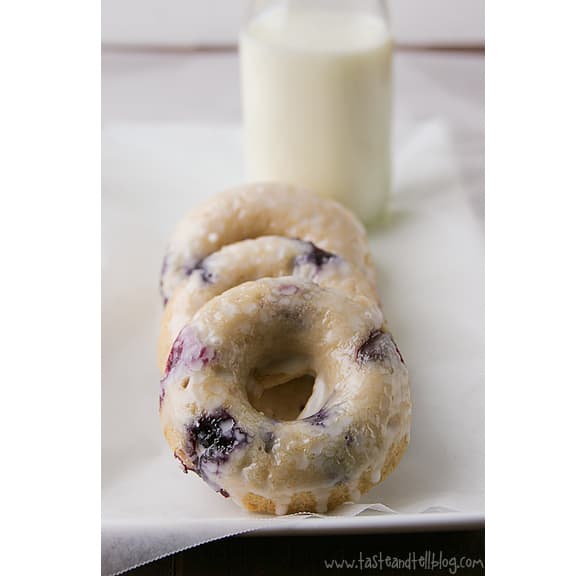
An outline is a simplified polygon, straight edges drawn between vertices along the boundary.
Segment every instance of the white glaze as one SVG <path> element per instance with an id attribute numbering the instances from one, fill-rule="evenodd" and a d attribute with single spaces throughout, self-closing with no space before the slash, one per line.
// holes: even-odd
<path id="1" fill-rule="evenodd" d="M 166 392 L 160 413 L 164 429 L 173 450 L 191 467 L 193 463 L 185 454 L 187 427 L 202 413 L 212 413 L 224 407 L 250 439 L 248 444 L 228 455 L 226 463 L 216 467 L 210 465 L 203 470 L 212 484 L 222 487 L 241 505 L 248 492 L 272 500 L 278 514 L 286 513 L 295 494 L 309 492 L 315 499 L 315 512 L 325 512 L 331 491 L 343 482 L 352 500 L 358 499 L 360 480 L 366 472 L 370 481 L 376 483 L 392 449 L 409 437 L 411 410 L 407 370 L 393 347 L 388 346 L 386 362 L 358 362 L 356 352 L 367 338 L 380 325 L 371 323 L 380 317 L 377 313 L 364 314 L 362 305 L 331 291 L 325 291 L 311 282 L 291 278 L 291 296 L 286 295 L 286 278 L 244 283 L 211 300 L 200 309 L 187 329 L 187 336 L 194 343 L 186 349 L 197 350 L 198 343 L 221 341 L 221 347 L 202 352 L 208 360 L 203 369 L 196 371 L 198 360 L 178 364 L 165 379 Z M 256 411 L 247 400 L 245 382 L 238 376 L 261 362 L 263 350 L 272 353 L 292 333 L 302 352 L 309 355 L 311 362 L 310 370 L 317 375 L 314 391 L 301 416 L 313 416 L 321 408 L 328 414 L 318 425 L 301 419 L 291 422 L 274 422 Z M 307 323 L 304 332 L 298 321 L 282 325 L 282 303 L 288 297 L 287 306 L 307 316 Z M 339 334 L 340 346 L 335 347 L 323 337 L 326 327 Z M 242 341 L 236 328 L 248 322 L 254 327 L 250 336 Z M 264 451 L 263 433 L 273 432 L 274 440 L 268 452 Z M 190 380 L 184 389 L 180 384 L 186 376 Z M 214 320 L 217 309 L 223 317 L 218 321 Z M 226 430 L 230 431 L 230 422 L 225 421 Z M 256 314 L 254 302 L 260 302 Z M 389 426 L 392 417 L 395 425 Z"/>

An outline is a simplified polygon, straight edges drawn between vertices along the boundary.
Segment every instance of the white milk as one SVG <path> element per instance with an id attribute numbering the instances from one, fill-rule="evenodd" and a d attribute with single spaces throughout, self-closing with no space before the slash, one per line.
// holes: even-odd
<path id="1" fill-rule="evenodd" d="M 384 19 L 368 13 L 337 12 L 279 8 L 269 10 L 252 20 L 242 35 L 241 48 L 247 175 L 250 180 L 279 180 L 303 185 L 318 194 L 335 198 L 351 208 L 365 221 L 373 220 L 383 213 L 390 190 L 390 131 L 392 41 Z"/>

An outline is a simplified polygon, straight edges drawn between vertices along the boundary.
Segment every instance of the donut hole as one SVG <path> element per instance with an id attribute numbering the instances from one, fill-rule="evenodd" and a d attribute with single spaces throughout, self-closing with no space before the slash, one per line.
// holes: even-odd
<path id="1" fill-rule="evenodd" d="M 283 342 L 282 350 L 279 350 L 277 344 L 280 339 L 270 338 L 264 346 L 259 349 L 260 353 L 253 364 L 246 389 L 248 400 L 255 409 L 272 419 L 280 421 L 289 421 L 296 420 L 306 405 L 313 391 L 315 380 L 315 376 L 310 357 L 306 354 L 302 354 L 290 340 L 285 338 Z"/>
<path id="2" fill-rule="evenodd" d="M 268 417 L 280 421 L 288 421 L 297 420 L 313 392 L 315 378 L 313 374 L 305 374 L 291 379 L 284 382 L 280 382 L 268 388 L 261 389 L 260 394 L 254 393 L 248 393 L 249 400 L 253 407 L 264 414 Z"/>

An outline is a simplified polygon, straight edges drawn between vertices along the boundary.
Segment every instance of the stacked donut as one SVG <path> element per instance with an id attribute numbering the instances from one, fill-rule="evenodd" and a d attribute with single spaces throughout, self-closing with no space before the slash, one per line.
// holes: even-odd
<path id="1" fill-rule="evenodd" d="M 279 514 L 307 511 L 322 513 L 348 501 L 356 501 L 362 493 L 381 481 L 397 465 L 409 441 L 411 408 L 408 374 L 401 355 L 386 326 L 378 300 L 374 268 L 363 227 L 351 213 L 338 204 L 287 185 L 269 183 L 249 185 L 221 193 L 187 216 L 177 227 L 168 246 L 161 272 L 161 290 L 165 305 L 159 342 L 159 363 L 164 372 L 161 382 L 160 411 L 164 435 L 184 471 L 193 471 L 219 493 L 251 511 Z"/>

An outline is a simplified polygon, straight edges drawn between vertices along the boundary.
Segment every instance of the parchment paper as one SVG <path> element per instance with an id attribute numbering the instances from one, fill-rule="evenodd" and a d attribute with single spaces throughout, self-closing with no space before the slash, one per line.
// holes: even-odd
<path id="1" fill-rule="evenodd" d="M 173 225 L 185 211 L 216 191 L 243 181 L 241 134 L 238 126 L 115 125 L 106 127 L 103 134 L 102 411 L 102 572 L 111 575 L 182 549 L 236 533 L 281 526 L 288 531 L 310 520 L 302 516 L 279 518 L 247 514 L 211 490 L 194 475 L 181 473 L 161 435 L 158 416 L 158 378 L 155 350 L 161 308 L 158 290 L 158 276 L 164 245 Z M 483 333 L 483 233 L 459 185 L 448 131 L 441 122 L 430 122 L 408 129 L 396 149 L 394 216 L 386 229 L 371 232 L 371 244 L 378 267 L 381 293 L 386 315 L 411 373 L 414 410 L 412 440 L 404 459 L 391 477 L 363 497 L 360 505 L 347 505 L 319 521 L 338 528 L 339 516 L 353 516 L 360 527 L 367 509 L 392 529 L 407 520 L 417 522 L 424 512 L 454 518 L 454 511 L 464 516 L 483 513 L 484 438 Z"/>

